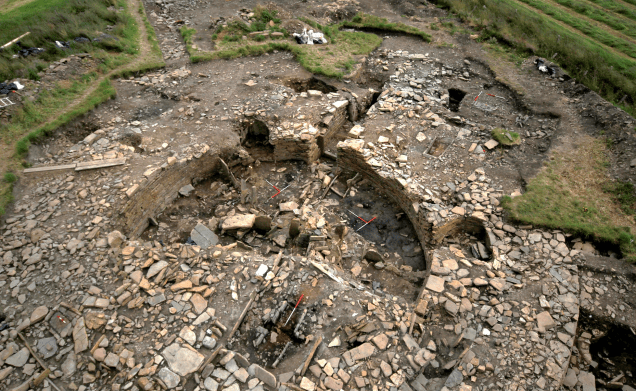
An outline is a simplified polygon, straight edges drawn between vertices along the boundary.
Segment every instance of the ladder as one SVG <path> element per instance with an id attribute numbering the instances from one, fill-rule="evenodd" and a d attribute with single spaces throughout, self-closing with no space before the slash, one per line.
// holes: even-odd
<path id="1" fill-rule="evenodd" d="M 16 103 L 12 102 L 9 98 L 0 98 L 0 108 L 3 108 L 14 104 Z"/>

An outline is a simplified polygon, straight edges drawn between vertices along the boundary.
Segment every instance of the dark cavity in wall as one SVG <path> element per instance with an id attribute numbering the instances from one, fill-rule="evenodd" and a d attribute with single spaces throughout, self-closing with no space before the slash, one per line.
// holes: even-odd
<path id="1" fill-rule="evenodd" d="M 316 90 L 326 93 L 336 92 L 339 90 L 337 88 L 328 84 L 323 81 L 316 78 L 317 77 L 313 77 L 308 79 L 301 79 L 295 78 L 286 80 L 284 84 L 291 88 L 296 92 L 306 92 L 309 90 Z"/>
<path id="2" fill-rule="evenodd" d="M 464 98 L 466 94 L 466 92 L 462 90 L 454 88 L 451 88 L 448 90 L 449 94 L 449 109 L 454 112 L 455 112 L 459 111 L 459 107 L 461 102 Z"/>

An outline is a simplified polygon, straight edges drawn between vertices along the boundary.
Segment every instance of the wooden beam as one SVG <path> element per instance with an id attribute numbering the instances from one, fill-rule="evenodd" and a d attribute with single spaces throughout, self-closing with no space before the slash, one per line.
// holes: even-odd
<path id="1" fill-rule="evenodd" d="M 25 173 L 42 172 L 59 170 L 74 169 L 75 169 L 77 165 L 76 163 L 72 163 L 72 164 L 61 165 L 51 166 L 42 166 L 38 167 L 28 168 L 23 171 Z"/>
<path id="2" fill-rule="evenodd" d="M 121 158 L 117 159 L 100 160 L 96 161 L 78 163 L 74 171 L 79 171 L 91 169 L 102 168 L 114 166 L 121 165 L 125 164 L 127 158 Z"/>
<path id="3" fill-rule="evenodd" d="M 310 364 L 313 357 L 323 338 L 321 334 L 314 344 L 306 359 L 300 374 L 300 376 L 304 376 L 304 375 Z"/>

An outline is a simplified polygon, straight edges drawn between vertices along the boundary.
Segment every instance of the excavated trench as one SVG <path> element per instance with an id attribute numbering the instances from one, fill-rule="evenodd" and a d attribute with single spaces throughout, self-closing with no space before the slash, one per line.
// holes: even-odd
<path id="1" fill-rule="evenodd" d="M 620 389 L 624 385 L 636 387 L 636 361 L 634 361 L 634 351 L 636 351 L 636 329 L 614 321 L 608 318 L 594 315 L 581 308 L 580 318 L 577 332 L 578 348 L 583 362 L 590 360 L 592 371 L 596 379 L 596 386 L 609 389 Z"/>

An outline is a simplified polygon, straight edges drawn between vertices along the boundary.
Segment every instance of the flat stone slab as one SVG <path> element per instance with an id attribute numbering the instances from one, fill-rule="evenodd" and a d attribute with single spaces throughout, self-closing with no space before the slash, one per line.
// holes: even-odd
<path id="1" fill-rule="evenodd" d="M 37 348 L 40 354 L 42 359 L 47 359 L 55 355 L 58 350 L 58 346 L 55 337 L 50 337 L 48 338 L 43 338 L 38 341 Z"/>
<path id="2" fill-rule="evenodd" d="M 239 215 L 235 215 L 228 218 L 223 221 L 222 226 L 222 230 L 232 230 L 251 229 L 255 222 L 256 216 L 253 214 L 241 214 Z"/>
<path id="3" fill-rule="evenodd" d="M 441 278 L 433 275 L 430 275 L 427 280 L 426 287 L 426 288 L 435 292 L 441 293 L 444 289 L 444 279 Z"/>
<path id="4" fill-rule="evenodd" d="M 217 244 L 219 240 L 217 235 L 212 231 L 204 225 L 199 223 L 191 232 L 191 239 L 198 245 L 203 249 L 206 249 Z"/>
<path id="5" fill-rule="evenodd" d="M 29 350 L 25 347 L 19 351 L 8 358 L 6 359 L 5 363 L 12 366 L 17 367 L 21 367 L 25 365 L 28 360 L 30 356 Z"/>
<path id="6" fill-rule="evenodd" d="M 177 343 L 174 343 L 163 350 L 162 355 L 167 362 L 171 370 L 175 373 L 181 376 L 185 376 L 196 371 L 204 360 L 205 357 L 193 349 L 182 346 Z"/>

